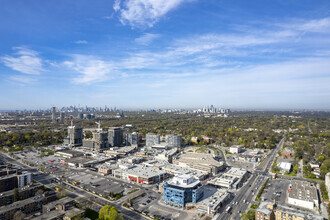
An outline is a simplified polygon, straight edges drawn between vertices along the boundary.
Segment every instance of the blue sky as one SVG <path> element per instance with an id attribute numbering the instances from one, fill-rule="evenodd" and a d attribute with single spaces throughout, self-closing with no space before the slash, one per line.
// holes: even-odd
<path id="1" fill-rule="evenodd" d="M 84 105 L 93 106 L 115 106 L 123 108 L 156 108 L 175 107 L 179 108 L 200 107 L 211 104 L 218 107 L 237 108 L 291 109 L 330 109 L 330 1 L 306 0 L 275 0 L 271 1 L 257 0 L 144 0 L 81 0 L 77 1 L 57 0 L 1 0 L 0 15 L 0 109 L 45 108 L 52 106 Z"/>

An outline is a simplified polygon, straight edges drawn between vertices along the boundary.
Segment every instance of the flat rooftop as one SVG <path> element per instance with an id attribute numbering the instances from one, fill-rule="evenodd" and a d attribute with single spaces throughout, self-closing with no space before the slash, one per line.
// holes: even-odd
<path id="1" fill-rule="evenodd" d="M 259 212 L 263 213 L 267 215 L 270 215 L 272 212 L 273 211 L 266 206 L 271 205 L 273 205 L 273 203 L 269 202 L 261 202 L 259 206 L 256 211 Z"/>
<path id="2" fill-rule="evenodd" d="M 97 168 L 104 169 L 108 169 L 106 170 L 111 169 L 117 169 L 118 167 L 118 165 L 116 164 L 102 164 L 94 166 Z"/>
<path id="3" fill-rule="evenodd" d="M 76 157 L 72 158 L 66 159 L 66 162 L 71 163 L 85 163 L 91 161 L 91 159 L 89 158 L 79 157 Z"/>
<path id="4" fill-rule="evenodd" d="M 316 214 L 309 211 L 307 211 L 290 207 L 284 205 L 276 204 L 275 207 L 275 211 L 278 211 L 289 214 L 290 215 L 294 215 L 298 217 L 300 217 L 306 220 L 321 220 L 325 219 L 321 216 Z M 266 207 L 269 205 L 273 205 L 273 203 L 271 202 L 261 202 L 257 210 L 258 211 L 268 215 L 272 212 L 269 208 Z"/>
<path id="5" fill-rule="evenodd" d="M 288 197 L 301 200 L 313 202 L 318 199 L 316 188 L 316 187 L 310 185 L 310 183 L 302 181 L 294 181 L 291 183 L 292 185 L 290 192 L 289 191 Z"/>
<path id="6" fill-rule="evenodd" d="M 41 196 L 37 196 L 29 198 L 24 200 L 18 201 L 8 205 L 4 206 L 2 206 L 0 210 L 0 214 L 5 213 L 10 210 L 17 208 L 24 207 L 22 206 L 28 205 L 32 203 L 37 201 L 38 202 L 43 202 L 41 201 L 45 198 L 44 197 L 40 195 Z"/>
<path id="7" fill-rule="evenodd" d="M 147 161 L 142 163 L 148 166 L 155 166 L 160 168 L 165 171 L 175 174 L 188 174 L 193 176 L 197 178 L 200 178 L 206 175 L 208 173 L 205 171 L 199 171 L 192 169 L 188 167 L 183 167 L 178 165 L 172 164 L 166 161 L 159 161 L 154 160 L 150 161 Z"/>
<path id="8" fill-rule="evenodd" d="M 180 187 L 185 188 L 192 188 L 201 183 L 200 182 L 198 179 L 194 178 L 193 181 L 188 184 L 189 183 L 184 184 L 182 180 L 184 179 L 188 179 L 193 176 L 187 175 L 179 175 L 172 178 L 172 179 L 167 182 L 167 183 L 171 185 Z"/>
<path id="9" fill-rule="evenodd" d="M 228 177 L 228 175 L 236 176 L 240 178 L 241 178 L 248 172 L 244 169 L 238 168 L 232 168 L 225 173 Z"/>
<path id="10" fill-rule="evenodd" d="M 151 178 L 152 177 L 166 174 L 167 173 L 157 168 L 145 166 L 137 166 L 133 168 L 132 168 L 127 171 L 128 174 L 134 175 L 147 178 Z"/>
<path id="11" fill-rule="evenodd" d="M 62 198 L 58 200 L 51 202 L 45 205 L 42 206 L 45 207 L 52 208 L 60 204 L 65 204 L 69 203 L 73 201 L 73 199 L 69 197 L 66 197 Z"/>
<path id="12" fill-rule="evenodd" d="M 182 154 L 178 157 L 180 158 L 175 161 L 178 162 L 189 163 L 198 164 L 202 164 L 216 166 L 222 166 L 223 164 L 223 162 L 219 162 L 217 161 L 213 158 L 212 154 L 198 153 L 189 152 L 187 153 Z"/>
<path id="13" fill-rule="evenodd" d="M 70 150 L 65 150 L 61 151 L 57 151 L 56 153 L 65 154 L 82 154 L 84 153 L 80 151 Z"/>
<path id="14" fill-rule="evenodd" d="M 238 178 L 238 177 L 233 176 L 229 176 L 225 174 L 223 174 L 215 178 L 208 181 L 208 183 L 215 184 L 215 185 L 220 184 L 231 184 L 235 182 Z"/>
<path id="15" fill-rule="evenodd" d="M 198 206 L 208 207 L 212 208 L 211 209 L 216 207 L 227 198 L 228 194 L 225 190 L 217 190 L 216 188 L 209 186 L 203 186 L 204 194 L 201 200 L 198 202 L 197 203 Z"/>

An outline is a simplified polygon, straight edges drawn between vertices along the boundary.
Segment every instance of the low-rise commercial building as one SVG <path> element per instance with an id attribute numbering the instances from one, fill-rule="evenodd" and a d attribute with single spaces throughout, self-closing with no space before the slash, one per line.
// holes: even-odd
<path id="1" fill-rule="evenodd" d="M 67 150 L 63 151 L 59 151 L 55 153 L 55 156 L 66 158 L 80 157 L 84 155 L 84 153 L 79 151 L 70 150 Z"/>
<path id="2" fill-rule="evenodd" d="M 147 161 L 142 163 L 147 166 L 154 167 L 158 168 L 164 171 L 170 175 L 190 175 L 197 179 L 202 180 L 203 180 L 208 177 L 208 172 L 204 171 L 195 170 L 188 167 L 183 167 L 178 165 L 172 164 L 166 161 L 162 161 L 153 160 L 151 161 Z"/>
<path id="3" fill-rule="evenodd" d="M 132 168 L 127 171 L 127 176 L 128 180 L 143 184 L 152 184 L 157 183 L 166 179 L 167 175 L 167 173 L 159 169 L 151 167 L 143 166 L 139 166 Z"/>
<path id="4" fill-rule="evenodd" d="M 292 164 L 288 162 L 280 162 L 278 165 L 278 167 L 283 174 L 285 172 L 290 173 L 292 166 Z"/>
<path id="5" fill-rule="evenodd" d="M 232 168 L 228 171 L 220 175 L 219 176 L 209 180 L 207 183 L 216 187 L 220 187 L 230 189 L 237 189 L 241 186 L 242 186 L 245 181 L 248 177 L 248 173 L 246 170 L 237 168 Z"/>
<path id="6" fill-rule="evenodd" d="M 43 208 L 42 215 L 32 219 L 37 220 L 53 220 L 62 219 L 66 220 L 77 219 L 82 219 L 85 215 L 85 211 L 77 208 L 75 208 L 73 199 L 66 197 L 47 204 L 43 206 Z"/>
<path id="7" fill-rule="evenodd" d="M 316 188 L 315 186 L 311 186 L 310 183 L 302 181 L 293 181 L 291 184 L 291 188 L 289 188 L 288 193 L 288 204 L 289 204 L 300 207 L 301 208 L 312 210 L 318 210 L 319 206 L 319 201 Z"/>
<path id="8" fill-rule="evenodd" d="M 222 207 L 226 204 L 230 196 L 228 192 L 225 190 L 217 190 L 216 188 L 208 186 L 203 186 L 203 197 L 193 206 L 199 211 L 205 212 L 209 215 L 213 215 L 216 214 L 217 210 Z"/>
<path id="9" fill-rule="evenodd" d="M 109 148 L 111 149 L 103 152 L 108 156 L 125 156 L 129 154 L 133 153 L 137 150 L 137 146 L 135 145 L 130 145 L 132 146 L 118 147 Z"/>
<path id="10" fill-rule="evenodd" d="M 177 153 L 178 149 L 176 148 L 174 148 L 168 151 L 165 151 L 155 156 L 155 160 L 160 160 L 167 161 L 171 163 L 172 163 L 173 159 L 173 156 Z"/>
<path id="11" fill-rule="evenodd" d="M 225 174 L 221 174 L 221 175 L 215 178 L 211 179 L 208 182 L 207 180 L 207 184 L 212 185 L 216 187 L 221 187 L 225 188 L 230 189 L 236 188 L 237 184 L 234 184 L 240 179 L 238 178 L 233 176 L 229 176 Z"/>
<path id="12" fill-rule="evenodd" d="M 235 146 L 231 146 L 229 149 L 229 152 L 234 154 L 238 154 L 238 153 L 242 152 L 242 147 L 238 145 L 233 145 Z"/>
<path id="13" fill-rule="evenodd" d="M 98 169 L 98 173 L 102 174 L 103 175 L 108 175 L 112 174 L 112 172 L 113 170 L 118 168 L 118 165 L 116 164 L 102 164 L 97 167 Z"/>
<path id="14" fill-rule="evenodd" d="M 136 166 L 132 164 L 121 164 L 120 163 L 119 168 L 111 170 L 114 177 L 127 180 L 137 182 L 135 183 L 148 184 L 153 184 L 158 183 L 163 180 L 167 178 L 168 176 L 166 172 L 161 170 L 158 168 L 138 165 Z"/>
<path id="15" fill-rule="evenodd" d="M 246 181 L 248 177 L 248 173 L 247 170 L 240 168 L 231 168 L 231 169 L 224 173 L 224 175 L 229 176 L 231 176 L 239 179 L 233 184 L 233 188 L 237 188 L 242 186 L 242 184 Z"/>
<path id="16" fill-rule="evenodd" d="M 180 166 L 189 167 L 196 170 L 205 171 L 212 175 L 214 175 L 225 168 L 225 166 L 223 162 L 219 162 L 214 159 L 212 155 L 213 154 L 195 153 L 185 153 L 180 155 L 178 159 L 174 160 L 173 163 Z"/>

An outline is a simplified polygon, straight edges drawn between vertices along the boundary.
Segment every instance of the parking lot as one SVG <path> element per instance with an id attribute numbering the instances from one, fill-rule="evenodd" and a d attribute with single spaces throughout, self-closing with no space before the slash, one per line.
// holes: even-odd
<path id="1" fill-rule="evenodd" d="M 132 187 L 128 185 L 123 183 L 119 183 L 119 182 L 112 179 L 106 178 L 97 174 L 97 173 L 93 174 L 82 171 L 71 171 L 66 174 L 66 175 L 69 182 L 73 182 L 73 181 L 77 182 L 79 186 L 89 190 L 95 193 L 99 194 L 103 196 L 109 196 L 110 192 L 115 193 L 113 194 L 121 193 L 119 194 L 124 193 L 125 190 L 128 191 L 128 189 L 132 188 Z"/>
<path id="2" fill-rule="evenodd" d="M 286 200 L 288 187 L 289 187 L 290 181 L 286 180 L 278 180 L 274 179 L 276 180 L 269 180 L 269 181 L 266 188 L 263 192 L 262 196 L 260 197 L 263 197 L 265 201 L 272 201 L 274 200 L 280 204 L 284 204 Z"/>
<path id="3" fill-rule="evenodd" d="M 233 159 L 233 156 L 229 155 L 231 156 L 227 156 L 227 160 L 233 165 L 233 167 L 241 168 L 245 169 L 249 171 L 253 171 L 256 166 L 257 168 L 258 164 L 259 163 L 253 162 L 237 161 Z"/>
<path id="4" fill-rule="evenodd" d="M 89 200 L 89 201 L 98 200 L 97 204 L 103 204 L 101 199 L 88 193 L 73 187 L 70 184 L 83 188 L 93 193 L 107 198 L 111 193 L 116 194 L 121 194 L 123 197 L 118 200 L 118 203 L 126 203 L 130 198 L 138 197 L 132 201 L 133 208 L 141 212 L 148 213 L 148 215 L 162 219 L 188 220 L 196 220 L 201 218 L 195 210 L 180 210 L 174 207 L 166 206 L 162 198 L 162 194 L 158 193 L 158 186 L 150 185 L 142 185 L 135 182 L 130 182 L 126 180 L 119 179 L 109 175 L 103 176 L 96 171 L 88 168 L 78 168 L 69 166 L 61 163 L 62 158 L 52 155 L 41 157 L 38 152 L 27 152 L 22 154 L 16 154 L 19 160 L 40 169 L 44 172 L 51 173 L 53 177 L 43 174 L 37 174 L 33 177 L 38 181 L 48 183 L 57 179 L 62 179 L 63 182 L 60 181 L 66 188 L 85 196 L 84 201 Z M 145 193 L 145 195 L 141 197 L 141 193 Z M 64 181 L 68 181 L 69 185 Z M 80 197 L 74 199 L 81 199 Z"/>
<path id="5" fill-rule="evenodd" d="M 151 216 L 160 218 L 161 219 L 194 219 L 193 217 L 195 213 L 190 213 L 186 211 L 179 210 L 179 209 L 167 206 L 165 204 L 162 199 L 162 195 L 156 192 L 150 191 L 146 195 L 137 198 L 132 201 L 134 209 L 138 210 L 138 211 L 143 213 L 147 213 Z"/>

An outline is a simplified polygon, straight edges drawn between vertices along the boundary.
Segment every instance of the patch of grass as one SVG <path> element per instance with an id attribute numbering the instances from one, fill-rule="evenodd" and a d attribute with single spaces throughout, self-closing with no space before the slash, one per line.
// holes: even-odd
<path id="1" fill-rule="evenodd" d="M 45 186 L 43 187 L 44 191 L 51 191 L 53 190 Z"/>
<path id="2" fill-rule="evenodd" d="M 130 199 L 130 201 L 132 201 L 137 198 L 141 196 L 143 196 L 147 193 L 142 193 Z"/>
<path id="3" fill-rule="evenodd" d="M 137 189 L 134 189 L 128 192 L 127 194 L 130 194 L 135 192 L 139 190 L 140 189 L 135 188 Z"/>
<path id="4" fill-rule="evenodd" d="M 293 172 L 289 172 L 291 173 L 284 173 L 284 175 L 289 176 L 297 176 L 297 174 Z"/>
<path id="5" fill-rule="evenodd" d="M 251 207 L 249 208 L 253 209 L 257 209 L 259 205 L 260 204 L 251 204 Z"/>

